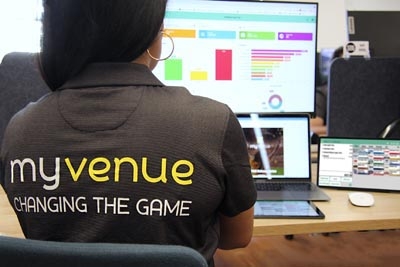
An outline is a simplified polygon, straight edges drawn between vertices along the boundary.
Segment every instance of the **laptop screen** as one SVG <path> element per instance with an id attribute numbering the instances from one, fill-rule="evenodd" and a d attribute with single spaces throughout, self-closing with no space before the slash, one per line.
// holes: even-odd
<path id="1" fill-rule="evenodd" d="M 306 114 L 283 114 L 269 114 L 261 115 L 257 114 L 237 115 L 245 136 L 247 144 L 250 164 L 254 178 L 266 178 L 270 179 L 283 178 L 310 178 L 310 147 L 309 124 L 309 116 Z"/>
<path id="2" fill-rule="evenodd" d="M 275 1 L 249 1 L 169 0 L 164 21 L 164 31 L 172 38 L 175 48 L 171 57 L 164 61 L 160 61 L 153 73 L 166 85 L 187 87 L 193 94 L 208 97 L 227 104 L 235 113 L 288 112 L 314 112 L 315 75 L 317 36 L 317 25 L 318 3 Z M 162 57 L 170 55 L 171 50 L 171 39 L 164 35 Z"/>
<path id="3" fill-rule="evenodd" d="M 349 138 L 321 137 L 319 146 L 318 167 L 318 177 L 317 184 L 322 187 L 326 187 L 352 189 L 383 190 L 400 191 L 400 140 L 356 138 Z"/>

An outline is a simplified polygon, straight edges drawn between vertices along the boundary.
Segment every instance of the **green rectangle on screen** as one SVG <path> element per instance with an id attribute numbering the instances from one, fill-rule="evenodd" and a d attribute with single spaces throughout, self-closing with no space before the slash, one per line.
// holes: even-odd
<path id="1" fill-rule="evenodd" d="M 169 59 L 165 61 L 165 80 L 182 80 L 183 65 L 181 59 Z"/>
<path id="2" fill-rule="evenodd" d="M 239 37 L 240 39 L 244 39 L 263 40 L 274 40 L 276 39 L 276 35 L 275 32 L 265 32 L 247 31 L 240 31 L 239 33 Z"/>

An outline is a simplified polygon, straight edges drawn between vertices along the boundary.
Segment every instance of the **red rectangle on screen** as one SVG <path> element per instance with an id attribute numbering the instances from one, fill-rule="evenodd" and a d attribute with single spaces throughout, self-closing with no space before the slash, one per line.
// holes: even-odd
<path id="1" fill-rule="evenodd" d="M 215 54 L 216 56 L 216 80 L 232 80 L 232 50 L 217 49 Z"/>

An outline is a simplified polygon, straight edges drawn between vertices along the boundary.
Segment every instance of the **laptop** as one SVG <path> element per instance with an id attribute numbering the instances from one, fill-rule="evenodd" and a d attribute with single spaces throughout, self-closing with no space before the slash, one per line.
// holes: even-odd
<path id="1" fill-rule="evenodd" d="M 327 201 L 331 199 L 323 190 L 319 188 L 311 180 L 310 143 L 310 118 L 308 114 L 272 113 L 266 114 L 237 114 L 237 117 L 242 127 L 247 143 L 250 164 L 257 191 L 257 200 L 302 200 Z"/>
<path id="2" fill-rule="evenodd" d="M 400 140 L 391 139 L 369 138 L 361 138 L 335 137 L 330 136 L 326 137 L 321 137 L 319 141 L 317 184 L 321 187 L 351 190 L 382 191 L 387 191 L 400 192 Z"/>

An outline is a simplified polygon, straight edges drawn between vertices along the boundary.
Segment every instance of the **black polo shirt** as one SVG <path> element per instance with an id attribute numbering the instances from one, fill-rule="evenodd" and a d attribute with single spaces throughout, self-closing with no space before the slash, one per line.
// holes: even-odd
<path id="1" fill-rule="evenodd" d="M 246 146 L 241 128 L 234 114 L 226 105 L 206 98 L 192 95 L 184 88 L 165 86 L 143 64 L 92 64 L 79 75 L 69 81 L 58 90 L 29 105 L 14 116 L 6 130 L 1 155 L 1 181 L 27 238 L 68 241 L 179 244 L 196 248 L 212 264 L 212 257 L 218 245 L 219 233 L 218 212 L 232 217 L 252 206 L 256 196 L 249 166 Z"/>

